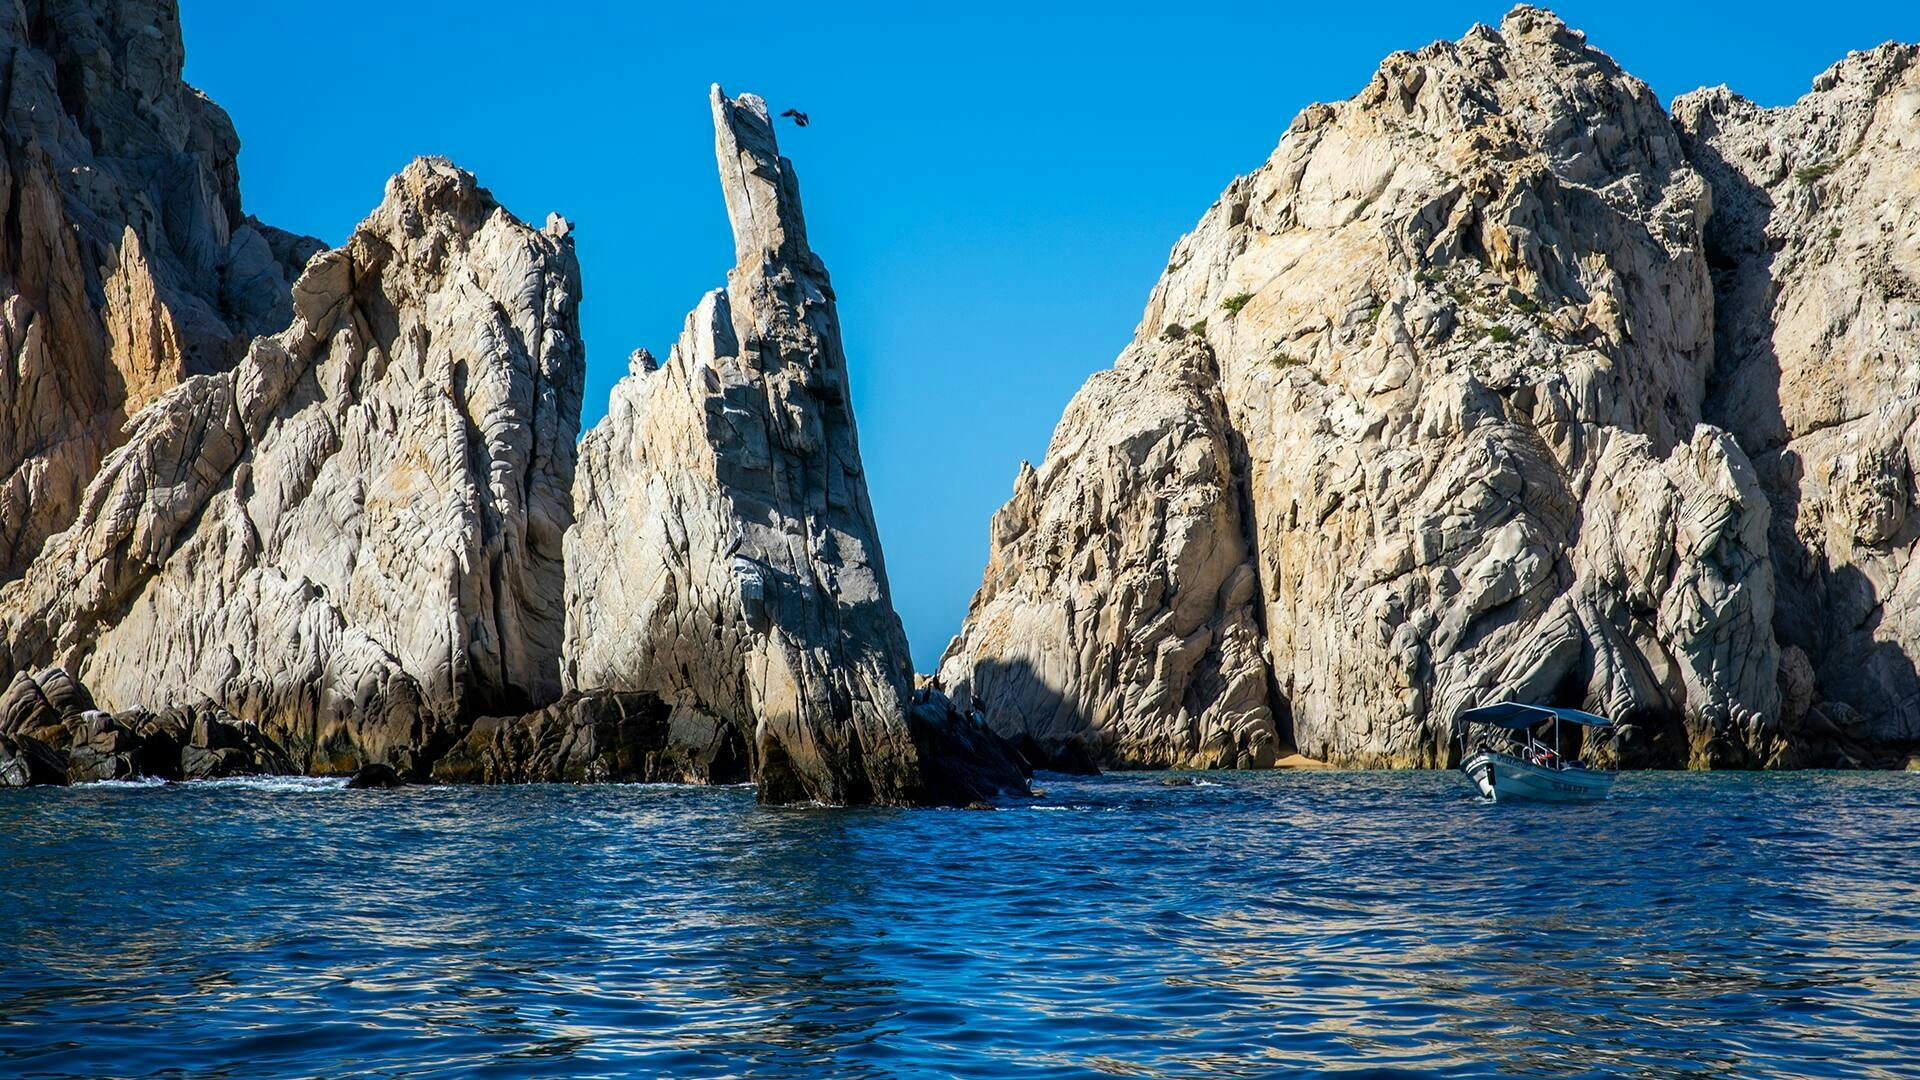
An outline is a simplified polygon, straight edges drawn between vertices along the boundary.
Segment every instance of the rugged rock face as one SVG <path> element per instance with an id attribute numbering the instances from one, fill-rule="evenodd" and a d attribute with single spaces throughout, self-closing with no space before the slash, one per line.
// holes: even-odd
<path id="1" fill-rule="evenodd" d="M 892 610 L 861 470 L 830 283 L 807 244 L 791 164 L 779 157 L 764 104 L 714 95 L 717 143 L 740 265 L 697 312 L 666 370 L 624 383 L 609 423 L 589 441 L 573 584 L 564 581 L 583 361 L 577 326 L 578 270 L 563 221 L 537 232 L 512 219 L 469 175 L 437 160 L 412 164 L 344 247 L 329 252 L 241 216 L 232 124 L 184 83 L 177 11 L 169 0 L 33 0 L 0 16 L 4 231 L 0 238 L 0 547 L 0 673 L 61 666 L 21 691 L 6 750 L 8 776 L 45 779 L 52 761 L 72 780 L 243 768 L 242 728 L 285 745 L 299 770 L 343 774 L 371 762 L 464 779 L 731 778 L 750 765 L 769 800 L 961 802 L 1024 785 L 1016 764 L 963 717 L 912 705 L 904 636 Z M 930 775 L 927 748 L 972 755 L 950 774 Z M 560 657 L 571 624 L 564 702 Z"/>
<path id="2" fill-rule="evenodd" d="M 28 736 L 47 743 L 63 740 L 73 721 L 96 708 L 91 695 L 63 668 L 49 668 L 36 673 L 21 671 L 14 676 L 0 700 L 0 730 L 10 734 Z"/>
<path id="3" fill-rule="evenodd" d="M 1708 399 L 1709 417 L 1732 431 L 1753 457 L 1772 512 L 1771 544 L 1780 599 L 1775 624 L 1799 689 L 1782 717 L 1809 746 L 1799 757 L 1808 765 L 1871 761 L 1881 749 L 1920 745 L 1920 570 L 1914 567 L 1913 462 L 1920 459 L 1920 141 L 1920 46 L 1888 45 L 1849 57 L 1816 79 L 1812 92 L 1791 107 L 1764 110 L 1722 88 L 1688 94 L 1674 104 L 1690 153 L 1712 186 L 1715 210 L 1707 233 L 1719 304 L 1719 358 Z"/>
<path id="4" fill-rule="evenodd" d="M 439 161 L 418 160 L 389 184 L 386 199 L 345 245 L 314 258 L 291 290 L 291 327 L 255 341 L 232 370 L 186 379 L 131 419 L 126 445 L 110 455 L 85 491 L 73 526 L 47 543 L 23 577 L 0 590 L 0 670 L 58 663 L 75 672 L 108 709 L 159 708 L 209 701 L 283 741 L 304 771 L 343 772 L 378 759 L 418 773 L 473 715 L 538 707 L 558 696 L 563 536 L 568 524 L 583 359 L 577 331 L 578 271 L 564 222 L 537 232 L 512 219 L 469 175 Z"/>
<path id="5" fill-rule="evenodd" d="M 563 676 L 570 690 L 654 693 L 677 709 L 733 725 L 746 735 L 761 796 L 768 801 L 916 803 L 958 798 L 931 777 L 910 719 L 911 667 L 904 635 L 893 609 L 860 459 L 833 294 L 824 266 L 808 246 L 793 166 L 779 155 L 766 106 L 756 97 L 726 98 L 716 85 L 712 94 L 718 161 L 737 253 L 727 287 L 704 297 L 663 366 L 642 352 L 614 393 L 608 417 L 582 440 L 574 500 L 579 522 L 566 538 L 567 627 Z M 998 787 L 1024 789 L 1019 773 L 989 772 Z M 994 793 L 990 788 L 965 792 L 967 802 Z"/>
<path id="6" fill-rule="evenodd" d="M 992 558 L 961 637 L 952 645 L 940 676 L 955 695 L 981 709 L 1003 736 L 1033 748 L 1028 755 L 1050 768 L 1068 753 L 1126 767 L 1258 767 L 1272 764 L 1279 744 L 1268 700 L 1269 670 L 1261 651 L 1256 574 L 1234 477 L 1233 437 L 1206 344 L 1184 336 L 1143 341 L 1123 354 L 1113 371 L 1097 374 L 1068 406 L 1041 470 L 1022 468 L 1014 498 L 994 517 Z"/>
<path id="7" fill-rule="evenodd" d="M 717 143 L 740 265 L 697 312 L 667 369 L 623 383 L 611 420 L 588 442 L 573 583 L 564 581 L 583 361 L 577 326 L 578 270 L 563 221 L 536 232 L 514 220 L 467 174 L 436 160 L 412 164 L 344 247 L 329 252 L 241 217 L 232 125 L 184 83 L 177 12 L 167 0 L 35 0 L 0 17 L 5 47 L 0 322 L 9 364 L 0 374 L 0 672 L 59 667 L 6 732 L 9 776 L 45 779 L 52 761 L 72 780 L 244 768 L 243 729 L 286 747 L 298 770 L 344 774 L 372 762 L 459 779 L 732 778 L 750 766 L 768 800 L 960 802 L 1023 786 L 1017 763 L 958 714 L 913 706 L 904 637 L 891 605 L 861 471 L 831 286 L 806 241 L 791 164 L 779 157 L 763 103 L 714 97 Z M 926 748 L 974 755 L 934 777 Z"/>
<path id="8" fill-rule="evenodd" d="M 183 56 L 177 13 L 171 0 L 32 0 L 0 11 L 0 49 L 7 57 L 0 79 L 0 204 L 6 211 L 0 234 L 0 581 L 19 575 L 47 538 L 73 521 L 84 490 L 106 453 L 121 442 L 126 419 L 190 375 L 229 369 L 254 335 L 284 328 L 291 317 L 288 283 L 320 244 L 263 226 L 242 214 L 235 161 L 239 142 L 225 113 L 181 80 Z"/>
<path id="9" fill-rule="evenodd" d="M 1629 723 L 1627 756 L 1700 765 L 1767 764 L 1783 755 L 1768 502 L 1740 441 L 1703 421 L 1703 398 L 1715 367 L 1714 302 L 1704 229 L 1714 202 L 1675 125 L 1651 92 L 1550 14 L 1524 7 L 1460 40 L 1390 57 L 1359 97 L 1303 111 L 1263 168 L 1236 181 L 1175 251 L 1120 369 L 1084 389 L 1056 432 L 1047 460 L 996 519 L 988 574 L 941 673 L 963 705 L 985 707 L 997 728 L 1057 745 L 1084 721 L 1108 762 L 1180 761 L 1167 748 L 1198 747 L 1189 763 L 1256 761 L 1263 706 L 1280 716 L 1278 734 L 1312 757 L 1353 765 L 1440 765 L 1454 718 L 1470 705 L 1507 697 L 1587 706 Z M 1109 588 L 1110 552 L 1134 553 Z M 1196 467 L 1167 469 L 1184 444 Z M 1210 372 L 1205 399 L 1187 368 Z M 1264 649 L 1239 645 L 1257 627 Z M 1250 557 L 1252 582 L 1233 569 Z"/>

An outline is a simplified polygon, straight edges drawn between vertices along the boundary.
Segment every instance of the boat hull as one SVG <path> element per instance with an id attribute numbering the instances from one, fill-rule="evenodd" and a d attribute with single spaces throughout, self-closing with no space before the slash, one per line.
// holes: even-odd
<path id="1" fill-rule="evenodd" d="M 1555 769 L 1536 765 L 1514 756 L 1483 751 L 1472 756 L 1460 766 L 1483 796 L 1496 802 L 1511 801 L 1572 802 L 1600 801 L 1608 797 L 1615 777 L 1614 773 L 1581 768 Z"/>

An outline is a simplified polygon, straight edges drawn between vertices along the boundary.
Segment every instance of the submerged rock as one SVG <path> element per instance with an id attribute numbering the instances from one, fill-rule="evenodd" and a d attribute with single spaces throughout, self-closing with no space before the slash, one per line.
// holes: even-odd
<path id="1" fill-rule="evenodd" d="M 405 780 L 390 766 L 384 763 L 376 762 L 360 767 L 348 780 L 346 788 L 352 790 L 370 789 L 375 790 L 395 789 L 406 786 Z"/>

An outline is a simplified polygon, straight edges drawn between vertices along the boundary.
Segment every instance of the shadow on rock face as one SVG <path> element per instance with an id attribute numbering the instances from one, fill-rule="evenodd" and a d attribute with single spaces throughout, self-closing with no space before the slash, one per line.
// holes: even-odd
<path id="1" fill-rule="evenodd" d="M 1028 660 L 1022 658 L 1010 660 L 990 659 L 976 663 L 964 684 L 954 688 L 955 707 L 970 716 L 976 715 L 1021 755 L 1030 769 L 1090 775 L 1098 772 L 1099 742 L 1087 716 L 1036 670 Z"/>
<path id="2" fill-rule="evenodd" d="M 914 704 L 909 719 L 921 761 L 922 783 L 927 803 L 950 806 L 971 806 L 1002 795 L 1029 795 L 1027 780 L 1033 767 L 1014 746 L 990 728 L 985 721 L 956 707 L 944 694 L 930 690 L 914 691 Z"/>
<path id="3" fill-rule="evenodd" d="M 746 745 L 736 726 L 697 710 L 672 706 L 650 692 L 570 692 L 560 702 L 524 716 L 481 717 L 432 768 L 432 778 L 438 782 L 477 783 L 646 782 L 728 784 L 748 779 Z"/>
<path id="4" fill-rule="evenodd" d="M 1920 740 L 1920 681 L 1899 613 L 1903 552 L 1920 539 L 1920 522 L 1910 512 L 1912 482 L 1904 428 L 1883 425 L 1892 412 L 1842 421 L 1844 439 L 1811 420 L 1805 401 L 1833 391 L 1821 373 L 1845 371 L 1846 355 L 1782 357 L 1776 343 L 1799 340 L 1793 321 L 1811 309 L 1796 265 L 1807 253 L 1806 228 L 1827 229 L 1826 218 L 1810 227 L 1796 198 L 1818 176 L 1783 178 L 1785 199 L 1755 181 L 1739 158 L 1739 115 L 1718 116 L 1711 91 L 1688 108 L 1687 153 L 1713 189 L 1714 211 L 1704 230 L 1715 301 L 1715 359 L 1704 401 L 1705 419 L 1730 430 L 1753 462 L 1770 506 L 1769 544 L 1776 593 L 1773 628 L 1785 654 L 1780 673 L 1783 708 L 1756 755 L 1718 739 L 1695 740 L 1696 762 L 1745 767 L 1896 767 Z M 1836 539 L 1833 519 L 1859 493 L 1881 513 L 1864 515 Z M 1854 320 L 1892 309 L 1863 294 Z M 1829 255 L 1843 267 L 1863 250 L 1849 247 Z M 1842 197 L 1827 212 L 1845 216 L 1848 202 Z M 1799 419 L 1788 416 L 1788 403 L 1801 403 Z M 1860 567 L 1872 564 L 1882 587 Z M 1736 161 L 1721 152 L 1732 145 Z"/>
<path id="5" fill-rule="evenodd" d="M 66 784 L 66 764 L 62 755 L 44 742 L 27 735 L 0 735 L 0 787 L 21 787 Z"/>

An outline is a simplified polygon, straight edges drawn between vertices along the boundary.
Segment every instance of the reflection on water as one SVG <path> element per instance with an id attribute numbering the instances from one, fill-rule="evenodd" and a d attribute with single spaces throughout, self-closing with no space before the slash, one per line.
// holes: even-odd
<path id="1" fill-rule="evenodd" d="M 1348 1068 L 1397 1075 L 1910 1076 L 1920 1052 L 1920 778 L 1908 775 L 1627 775 L 1609 804 L 1583 807 L 1482 806 L 1450 774 L 1222 774 L 1216 787 L 1162 786 L 1156 777 L 1047 778 L 1041 804 L 986 813 L 758 809 L 745 789 L 522 787 L 355 792 L 319 784 L 204 784 L 0 792 L 0 1076 L 876 1076 L 1293 1075 Z"/>

